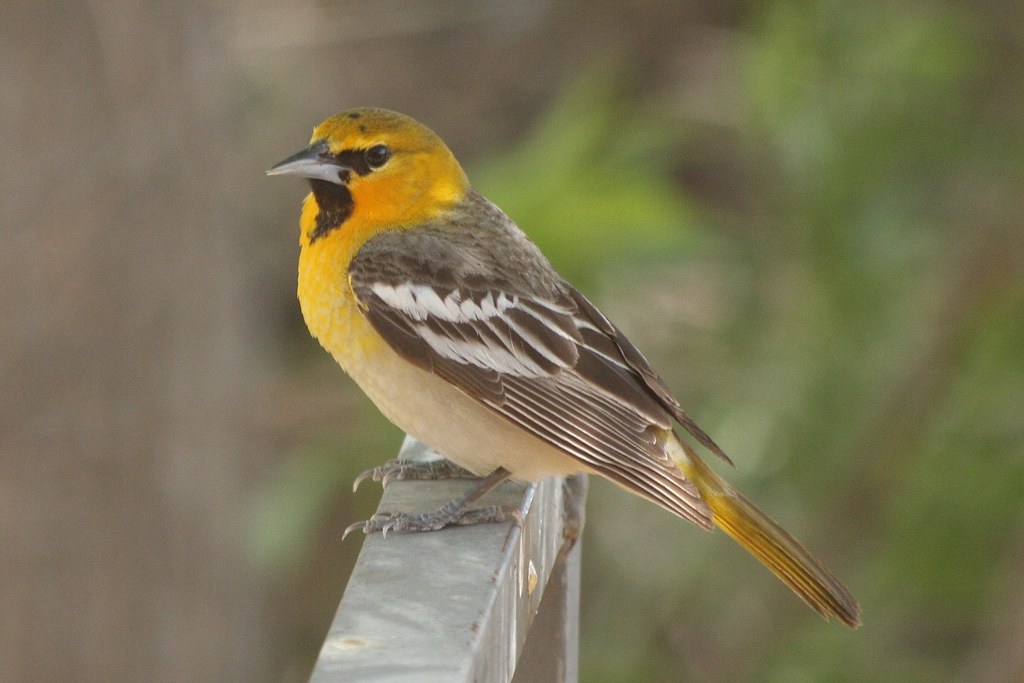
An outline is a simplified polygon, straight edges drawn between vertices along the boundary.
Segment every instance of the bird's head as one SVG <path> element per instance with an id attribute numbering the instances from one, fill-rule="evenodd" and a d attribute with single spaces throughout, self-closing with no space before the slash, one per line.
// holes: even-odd
<path id="1" fill-rule="evenodd" d="M 311 241 L 351 222 L 377 226 L 399 227 L 429 220 L 459 202 L 470 187 L 463 170 L 446 145 L 434 132 L 411 118 L 388 110 L 358 107 L 330 117 L 316 127 L 307 148 L 275 165 L 268 171 L 268 175 L 294 175 L 309 179 L 317 211 Z"/>

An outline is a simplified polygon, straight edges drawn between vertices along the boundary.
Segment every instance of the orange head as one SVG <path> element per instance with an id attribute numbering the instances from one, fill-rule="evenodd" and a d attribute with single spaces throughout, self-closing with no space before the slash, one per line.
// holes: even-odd
<path id="1" fill-rule="evenodd" d="M 356 224 L 363 228 L 380 229 L 409 226 L 434 217 L 458 203 L 470 187 L 464 171 L 440 137 L 410 117 L 383 109 L 357 108 L 330 117 L 315 128 L 308 147 L 271 168 L 269 175 L 293 175 L 308 178 L 312 189 L 312 224 L 304 238 L 310 243 L 340 227 Z"/>

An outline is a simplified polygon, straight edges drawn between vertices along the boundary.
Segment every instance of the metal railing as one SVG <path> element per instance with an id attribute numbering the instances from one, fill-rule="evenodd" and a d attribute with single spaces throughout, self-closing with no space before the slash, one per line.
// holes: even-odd
<path id="1" fill-rule="evenodd" d="M 585 476 L 550 478 L 531 486 L 508 482 L 486 496 L 484 504 L 516 507 L 522 513 L 522 526 L 515 521 L 445 529 L 437 532 L 367 536 L 311 676 L 312 683 L 370 682 L 379 683 L 479 683 L 576 681 L 581 532 L 587 484 Z M 435 509 L 464 492 L 471 483 L 459 481 L 391 482 L 385 490 L 378 510 L 425 511 Z M 398 457 L 406 459 L 437 457 L 421 444 L 408 438 Z"/>

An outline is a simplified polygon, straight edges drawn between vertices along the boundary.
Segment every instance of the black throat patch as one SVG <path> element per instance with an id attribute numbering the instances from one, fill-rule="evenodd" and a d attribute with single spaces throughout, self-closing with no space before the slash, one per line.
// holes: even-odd
<path id="1" fill-rule="evenodd" d="M 317 201 L 319 208 L 314 229 L 308 235 L 310 244 L 334 230 L 340 228 L 351 215 L 354 208 L 354 200 L 347 186 L 352 173 L 361 176 L 366 176 L 373 170 L 367 161 L 365 149 L 344 150 L 332 156 L 341 169 L 339 178 L 342 184 L 338 184 L 318 179 L 310 179 L 312 191 Z M 326 148 L 327 143 L 319 143 Z"/>
<path id="2" fill-rule="evenodd" d="M 351 193 L 347 186 L 317 179 L 311 179 L 310 184 L 319 209 L 315 219 L 315 228 L 307 234 L 310 245 L 332 231 L 341 228 L 344 223 L 351 215 L 354 208 L 354 203 Z"/>

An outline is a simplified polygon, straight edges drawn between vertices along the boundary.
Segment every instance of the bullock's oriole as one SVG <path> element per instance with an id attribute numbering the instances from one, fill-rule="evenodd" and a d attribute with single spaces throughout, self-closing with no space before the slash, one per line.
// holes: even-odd
<path id="1" fill-rule="evenodd" d="M 334 115 L 315 128 L 308 148 L 274 166 L 268 173 L 306 177 L 312 187 L 301 212 L 298 294 L 304 319 L 313 335 L 392 422 L 483 480 L 463 499 L 432 513 L 379 515 L 361 525 L 365 531 L 426 530 L 493 517 L 470 510 L 468 506 L 505 477 L 533 481 L 546 476 L 588 472 L 606 478 L 707 530 L 718 526 L 760 560 L 814 609 L 856 628 L 861 610 L 850 592 L 793 537 L 718 476 L 672 428 L 676 421 L 706 448 L 724 458 L 724 453 L 690 418 L 635 346 L 584 296 L 564 281 L 525 234 L 498 208 L 473 190 L 456 158 L 437 135 L 409 117 L 381 109 L 361 108 Z"/>

